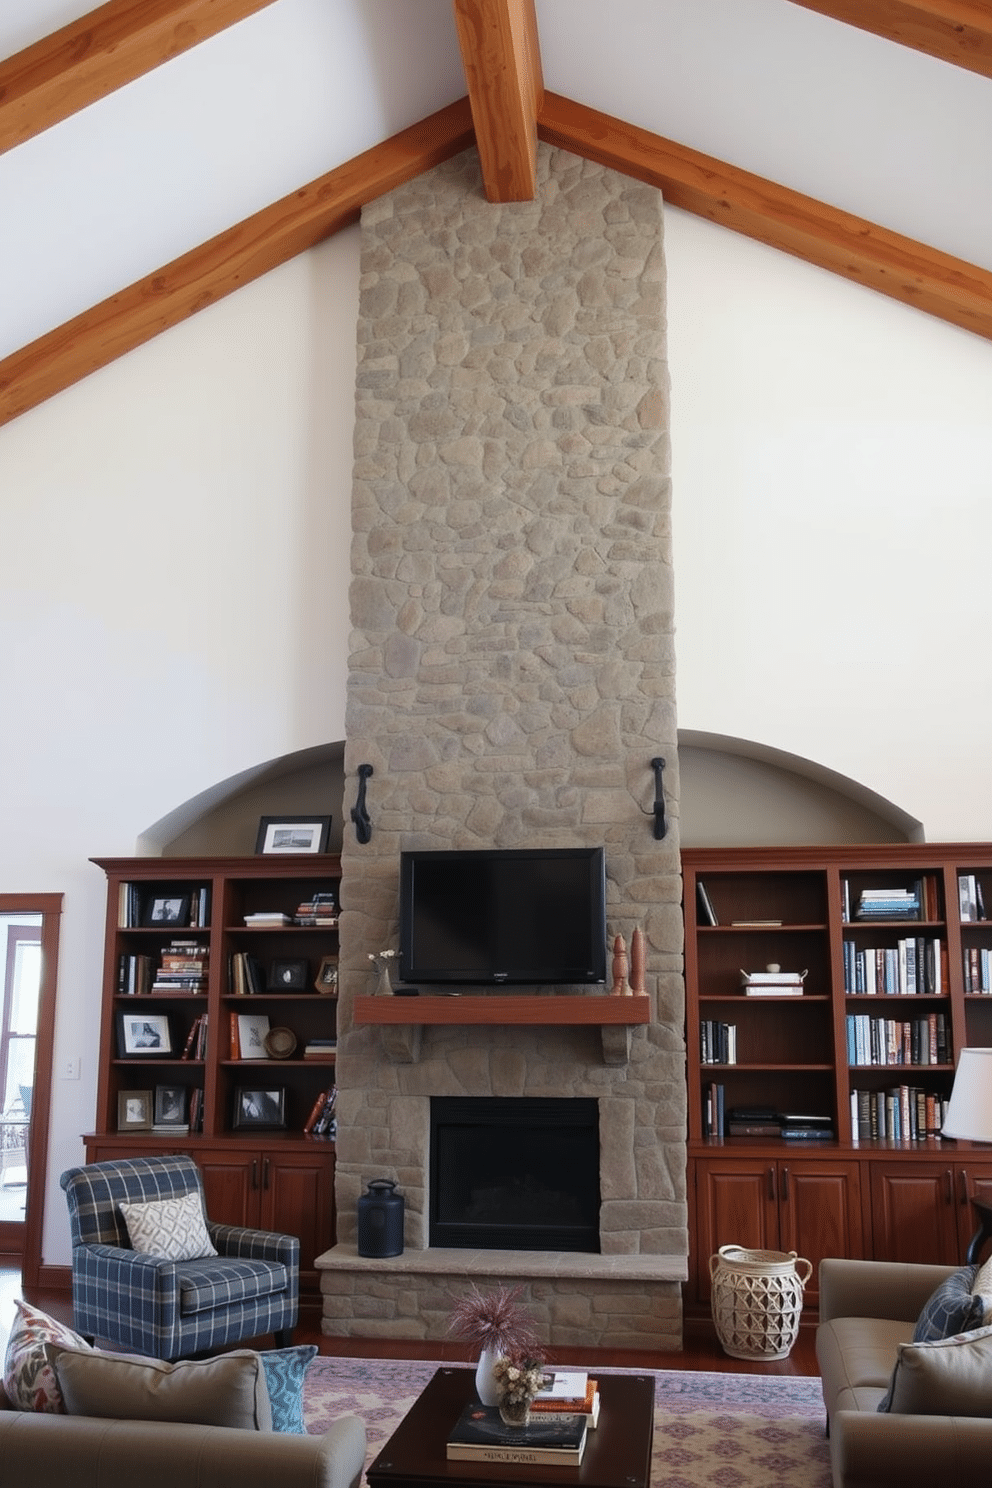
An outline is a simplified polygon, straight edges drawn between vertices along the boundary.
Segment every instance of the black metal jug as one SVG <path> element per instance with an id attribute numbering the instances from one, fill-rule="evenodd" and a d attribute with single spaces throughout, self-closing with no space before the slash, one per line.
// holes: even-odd
<path id="1" fill-rule="evenodd" d="M 369 1180 L 368 1191 L 359 1198 L 357 1206 L 358 1230 L 358 1255 L 371 1258 L 386 1258 L 402 1254 L 404 1247 L 404 1198 L 395 1192 L 396 1184 L 390 1180 Z"/>

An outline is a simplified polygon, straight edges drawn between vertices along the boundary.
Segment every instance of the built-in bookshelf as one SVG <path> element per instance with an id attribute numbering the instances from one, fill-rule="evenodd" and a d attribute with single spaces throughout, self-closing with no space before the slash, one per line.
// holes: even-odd
<path id="1" fill-rule="evenodd" d="M 992 844 L 897 844 L 877 846 L 686 850 L 682 856 L 684 880 L 688 1126 L 697 1301 L 708 1297 L 707 1259 L 723 1243 L 797 1249 L 815 1262 L 825 1254 L 872 1255 L 897 1259 L 958 1259 L 973 1225 L 970 1198 L 992 1191 L 992 1163 L 985 1149 L 940 1137 L 958 1051 L 967 1045 L 992 1046 L 992 904 Z M 934 1242 L 933 1194 L 954 1218 L 940 1222 Z"/>
<path id="2" fill-rule="evenodd" d="M 86 1138 L 89 1160 L 142 1152 L 189 1151 L 202 1169 L 210 1218 L 287 1229 L 301 1235 L 304 1284 L 318 1285 L 312 1259 L 333 1242 L 339 859 L 328 854 L 274 855 L 220 859 L 93 859 L 107 876 L 107 911 L 96 1127 Z"/>

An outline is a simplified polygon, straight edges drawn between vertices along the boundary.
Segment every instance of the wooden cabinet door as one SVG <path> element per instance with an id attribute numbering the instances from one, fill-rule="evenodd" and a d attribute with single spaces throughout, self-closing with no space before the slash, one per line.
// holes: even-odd
<path id="1" fill-rule="evenodd" d="M 979 1219 L 970 1201 L 975 1198 L 988 1205 L 992 1205 L 992 1165 L 980 1160 L 955 1164 L 955 1193 L 957 1201 L 957 1234 L 958 1248 L 954 1259 L 963 1261 L 972 1238 L 979 1227 Z M 991 1256 L 989 1245 L 985 1242 L 978 1260 L 983 1261 Z"/>
<path id="2" fill-rule="evenodd" d="M 760 1249 L 778 1249 L 778 1177 L 775 1162 L 756 1157 L 751 1162 L 742 1154 L 729 1159 L 709 1158 L 696 1160 L 694 1173 L 696 1218 L 695 1251 L 696 1300 L 708 1304 L 711 1294 L 710 1258 L 722 1246 L 731 1244 Z"/>
<path id="3" fill-rule="evenodd" d="M 964 1258 L 958 1239 L 958 1221 L 953 1168 L 950 1162 L 930 1162 L 870 1163 L 871 1204 L 874 1258 L 901 1262 L 951 1264 Z"/>
<path id="4" fill-rule="evenodd" d="M 262 1151 L 260 1159 L 259 1221 L 261 1228 L 298 1236 L 300 1240 L 300 1284 L 302 1292 L 319 1292 L 319 1276 L 314 1265 L 315 1258 L 334 1244 L 335 1228 L 334 1203 L 334 1153 L 316 1145 L 312 1153 Z"/>
<path id="5" fill-rule="evenodd" d="M 229 1147 L 198 1148 L 195 1156 L 202 1173 L 207 1216 L 214 1222 L 253 1228 L 259 1225 L 259 1200 L 261 1165 L 260 1154 L 249 1149 Z"/>
<path id="6" fill-rule="evenodd" d="M 784 1251 L 795 1251 L 811 1263 L 813 1271 L 805 1290 L 806 1306 L 818 1304 L 818 1273 L 820 1260 L 826 1257 L 860 1258 L 866 1254 L 862 1224 L 860 1168 L 857 1163 L 825 1158 L 821 1160 L 802 1157 L 778 1164 L 779 1225 L 779 1248 Z"/>

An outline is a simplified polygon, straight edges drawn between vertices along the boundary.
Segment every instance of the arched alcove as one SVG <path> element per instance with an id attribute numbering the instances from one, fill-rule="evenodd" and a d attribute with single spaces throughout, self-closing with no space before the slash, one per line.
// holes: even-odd
<path id="1" fill-rule="evenodd" d="M 268 761 L 205 789 L 146 829 L 138 840 L 137 853 L 153 856 L 240 856 L 254 853 L 260 817 L 267 815 L 328 815 L 332 817 L 328 851 L 337 853 L 341 850 L 344 780 L 344 742 L 335 741 Z"/>
<path id="2" fill-rule="evenodd" d="M 745 846 L 914 841 L 924 840 L 921 824 L 892 803 L 854 781 L 815 762 L 747 740 L 685 729 L 679 733 L 680 837 L 682 847 Z"/>

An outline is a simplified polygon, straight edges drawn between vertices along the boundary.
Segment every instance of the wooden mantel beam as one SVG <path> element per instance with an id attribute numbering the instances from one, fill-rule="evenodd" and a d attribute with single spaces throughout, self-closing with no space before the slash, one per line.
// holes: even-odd
<path id="1" fill-rule="evenodd" d="M 0 63 L 0 153 L 16 146 L 200 42 L 269 5 L 274 0 L 112 0 Z"/>
<path id="2" fill-rule="evenodd" d="M 358 219 L 361 206 L 468 148 L 475 142 L 467 97 L 432 115 L 324 175 L 0 361 L 0 426 L 31 408 Z"/>
<path id="3" fill-rule="evenodd" d="M 986 338 L 992 340 L 992 273 L 857 217 L 548 91 L 537 120 L 540 139 L 658 187 L 668 204 L 679 207 L 845 277 Z"/>
<path id="4" fill-rule="evenodd" d="M 992 78 L 992 5 L 985 0 L 792 0 L 796 4 L 920 51 L 944 61 Z"/>
<path id="5" fill-rule="evenodd" d="M 544 94 L 534 0 L 452 0 L 487 199 L 492 202 L 532 201 L 536 190 L 536 115 Z"/>

